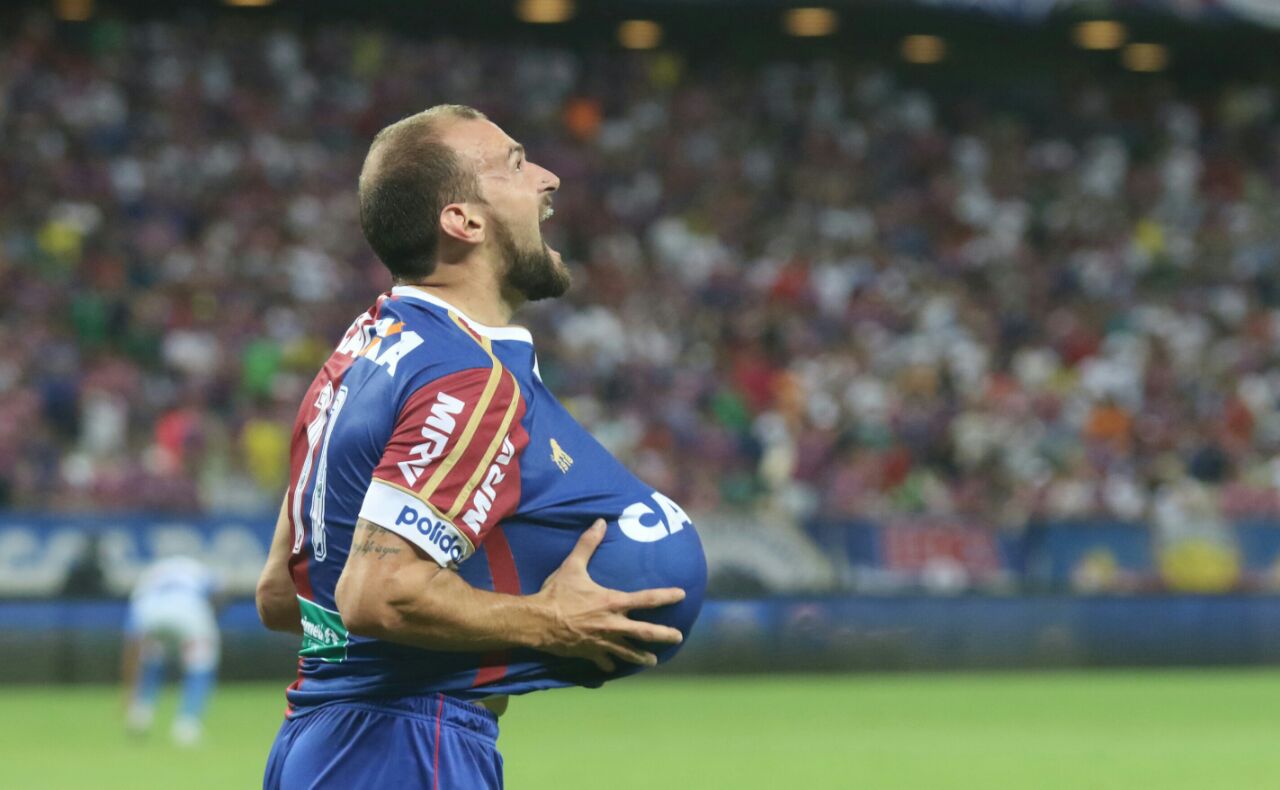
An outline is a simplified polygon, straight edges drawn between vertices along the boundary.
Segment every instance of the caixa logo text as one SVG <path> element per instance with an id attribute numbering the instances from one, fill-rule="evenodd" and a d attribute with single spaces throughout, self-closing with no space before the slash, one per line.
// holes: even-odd
<path id="1" fill-rule="evenodd" d="M 453 562 L 461 562 L 467 555 L 464 547 L 465 541 L 450 524 L 433 517 L 430 511 L 421 514 L 412 507 L 404 506 L 397 517 L 396 526 L 412 526 L 430 542 L 434 545 Z"/>
<path id="2" fill-rule="evenodd" d="M 648 502 L 637 502 L 626 508 L 618 519 L 619 528 L 629 539 L 645 543 L 657 541 L 692 526 L 692 522 L 682 508 L 672 500 L 656 490 L 651 496 L 651 501 L 658 506 L 656 511 Z"/>

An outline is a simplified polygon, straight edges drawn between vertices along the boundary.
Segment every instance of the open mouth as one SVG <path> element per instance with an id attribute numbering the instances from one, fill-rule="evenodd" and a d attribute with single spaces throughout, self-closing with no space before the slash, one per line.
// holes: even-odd
<path id="1" fill-rule="evenodd" d="M 554 215 L 554 210 L 549 200 L 543 206 L 539 216 L 539 224 L 544 223 Z M 543 240 L 543 245 L 547 252 L 552 255 L 555 259 L 560 260 L 561 255 L 558 251 L 554 249 Z"/>

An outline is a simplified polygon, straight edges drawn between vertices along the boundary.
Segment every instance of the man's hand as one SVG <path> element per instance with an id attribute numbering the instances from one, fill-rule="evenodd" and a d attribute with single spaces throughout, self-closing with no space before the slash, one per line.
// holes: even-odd
<path id="1" fill-rule="evenodd" d="M 629 593 L 604 588 L 591 580 L 586 565 L 606 534 L 604 520 L 598 520 L 582 536 L 567 558 L 534 595 L 515 595 L 477 590 L 452 569 L 443 568 L 398 534 L 360 518 L 350 552 L 335 590 L 335 602 L 347 629 L 354 634 L 433 650 L 488 651 L 530 647 L 556 655 L 589 659 L 606 673 L 614 670 L 616 658 L 648 667 L 657 664 L 656 656 L 632 644 L 631 640 L 677 645 L 683 638 L 677 629 L 629 618 L 626 612 L 678 603 L 686 594 L 678 588 L 656 588 Z"/>
<path id="2" fill-rule="evenodd" d="M 678 629 L 628 618 L 626 613 L 635 609 L 650 609 L 676 603 L 684 599 L 686 593 L 678 588 L 656 588 L 627 593 L 602 587 L 591 579 L 587 570 L 589 560 L 606 535 L 606 524 L 599 518 L 581 537 L 571 553 L 534 596 L 555 615 L 555 625 L 547 643 L 538 647 L 543 651 L 562 656 L 589 659 L 605 672 L 613 672 L 616 658 L 651 668 L 657 664 L 657 655 L 635 647 L 630 640 L 670 644 L 679 644 L 683 637 Z"/>

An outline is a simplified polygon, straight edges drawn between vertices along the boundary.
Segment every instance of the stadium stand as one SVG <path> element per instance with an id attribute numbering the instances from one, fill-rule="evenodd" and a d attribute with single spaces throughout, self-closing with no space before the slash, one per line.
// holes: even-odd
<path id="1" fill-rule="evenodd" d="M 800 515 L 991 514 L 996 525 L 1019 530 L 1032 516 L 1143 518 L 1159 485 L 1193 475 L 1222 486 L 1231 515 L 1275 514 L 1280 381 L 1275 375 L 1280 168 L 1274 88 L 1244 83 L 1207 98 L 1171 86 L 1088 82 L 1032 98 L 998 90 L 954 96 L 908 86 L 879 68 L 777 62 L 730 74 L 653 54 L 593 60 L 564 51 L 419 42 L 382 32 L 343 37 L 333 29 L 252 33 L 230 25 L 199 31 L 161 22 L 126 28 L 104 24 L 78 48 L 61 47 L 52 28 L 33 17 L 3 42 L 3 291 L 0 501 L 13 507 L 258 510 L 279 496 L 289 416 L 315 360 L 384 281 L 354 222 L 354 177 L 371 129 L 428 102 L 466 95 L 497 118 L 520 117 L 523 140 L 565 179 L 552 232 L 576 260 L 582 300 L 530 310 L 547 378 L 603 439 L 654 483 L 707 510 L 777 497 Z"/>

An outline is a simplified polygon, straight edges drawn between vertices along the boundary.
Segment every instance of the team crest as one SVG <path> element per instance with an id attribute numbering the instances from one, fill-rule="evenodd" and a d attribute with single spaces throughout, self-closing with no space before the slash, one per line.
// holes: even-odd
<path id="1" fill-rule="evenodd" d="M 574 462 L 571 456 L 563 450 L 556 440 L 550 438 L 551 457 L 562 473 L 566 473 Z"/>

